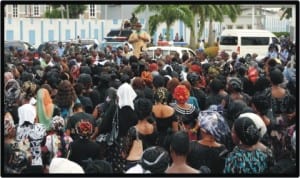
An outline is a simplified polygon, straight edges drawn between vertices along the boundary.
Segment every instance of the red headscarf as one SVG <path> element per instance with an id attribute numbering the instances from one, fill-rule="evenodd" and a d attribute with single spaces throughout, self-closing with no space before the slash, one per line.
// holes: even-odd
<path id="1" fill-rule="evenodd" d="M 186 86 L 184 85 L 178 85 L 175 89 L 173 93 L 173 97 L 175 98 L 178 103 L 185 103 L 188 99 L 190 95 L 190 93 Z"/>
<path id="2" fill-rule="evenodd" d="M 248 72 L 248 79 L 253 83 L 255 83 L 257 80 L 259 75 L 258 70 L 254 67 L 249 67 Z"/>

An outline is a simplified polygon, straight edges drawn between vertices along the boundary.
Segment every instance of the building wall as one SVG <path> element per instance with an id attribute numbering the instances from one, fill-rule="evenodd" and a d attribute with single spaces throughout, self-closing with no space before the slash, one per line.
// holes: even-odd
<path id="1" fill-rule="evenodd" d="M 38 45 L 44 42 L 53 40 L 60 41 L 75 39 L 78 35 L 82 38 L 97 39 L 101 42 L 111 29 L 120 29 L 123 19 L 117 19 L 101 20 L 97 19 L 56 19 L 34 18 L 4 18 L 5 21 L 4 26 L 4 34 L 5 40 L 20 40 L 27 41 L 33 44 Z M 249 24 L 251 24 L 251 18 L 245 16 L 240 18 L 234 23 L 227 19 L 225 19 L 223 23 L 215 22 L 213 24 L 216 39 L 220 35 L 223 29 L 226 29 L 230 25 L 234 28 L 241 26 L 245 29 L 247 29 Z M 273 17 L 267 17 L 263 19 L 266 30 L 273 32 L 277 32 L 281 31 L 285 32 L 289 32 L 290 28 L 290 22 L 286 20 L 281 21 L 277 18 Z M 171 39 L 174 39 L 176 33 L 178 33 L 180 38 L 182 36 L 185 42 L 190 42 L 190 30 L 180 21 L 176 21 L 171 28 Z M 166 24 L 160 24 L 157 29 L 156 33 L 152 36 L 154 44 L 156 44 L 160 33 L 164 35 L 166 28 Z M 200 38 L 207 40 L 209 31 L 208 27 L 210 23 L 206 22 L 202 37 Z M 146 20 L 142 19 L 140 21 L 144 29 L 146 24 Z"/>

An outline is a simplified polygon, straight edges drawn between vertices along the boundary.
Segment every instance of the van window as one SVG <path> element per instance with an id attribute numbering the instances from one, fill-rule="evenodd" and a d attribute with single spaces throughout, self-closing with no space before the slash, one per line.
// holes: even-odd
<path id="1" fill-rule="evenodd" d="M 241 45 L 268 45 L 269 43 L 269 37 L 241 37 Z"/>
<path id="2" fill-rule="evenodd" d="M 238 41 L 238 38 L 233 36 L 221 36 L 220 43 L 220 45 L 237 45 Z"/>
<path id="3" fill-rule="evenodd" d="M 280 44 L 279 40 L 275 37 L 272 37 L 272 42 L 275 44 Z"/>

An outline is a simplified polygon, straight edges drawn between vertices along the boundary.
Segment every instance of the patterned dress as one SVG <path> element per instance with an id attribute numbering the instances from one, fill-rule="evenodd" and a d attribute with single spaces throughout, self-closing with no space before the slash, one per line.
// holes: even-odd
<path id="1" fill-rule="evenodd" d="M 268 156 L 266 153 L 259 150 L 250 151 L 244 150 L 236 146 L 234 149 L 228 156 L 225 160 L 225 167 L 223 172 L 227 174 L 262 174 L 267 172 L 269 167 L 268 162 Z"/>

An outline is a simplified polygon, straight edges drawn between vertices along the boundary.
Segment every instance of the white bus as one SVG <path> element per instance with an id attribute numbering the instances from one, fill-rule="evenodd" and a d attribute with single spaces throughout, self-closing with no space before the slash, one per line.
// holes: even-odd
<path id="1" fill-rule="evenodd" d="M 259 56 L 256 58 L 260 59 L 263 58 L 267 56 L 269 46 L 271 43 L 275 43 L 279 48 L 279 41 L 277 37 L 272 33 L 266 30 L 258 30 L 236 29 L 227 29 L 222 32 L 219 43 L 219 51 L 224 51 L 230 54 L 233 52 L 237 52 L 239 56 L 244 56 L 247 54 L 251 54 L 255 53 Z"/>

